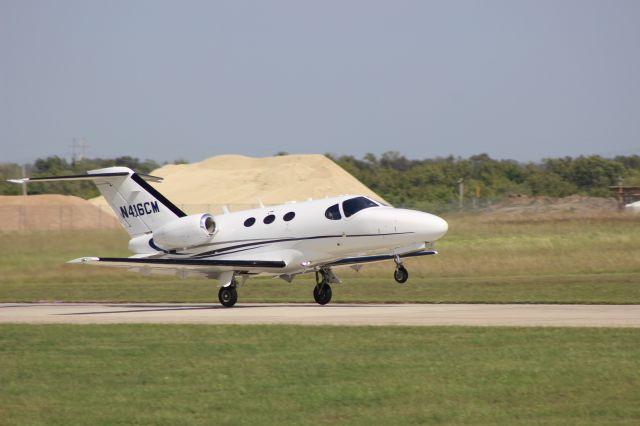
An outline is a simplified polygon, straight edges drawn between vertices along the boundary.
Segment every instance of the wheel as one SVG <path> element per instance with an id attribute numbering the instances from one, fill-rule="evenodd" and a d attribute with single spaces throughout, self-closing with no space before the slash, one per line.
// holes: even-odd
<path id="1" fill-rule="evenodd" d="M 317 284 L 314 289 L 313 293 L 314 299 L 318 304 L 323 305 L 329 303 L 332 297 L 332 290 L 329 284 Z"/>
<path id="2" fill-rule="evenodd" d="M 235 286 L 228 286 L 226 287 L 221 287 L 218 294 L 219 300 L 222 305 L 226 307 L 230 307 L 234 306 L 237 301 L 238 296 Z"/>
<path id="3" fill-rule="evenodd" d="M 408 279 L 408 275 L 409 277 L 408 271 L 403 266 L 399 266 L 395 271 L 394 274 L 394 278 L 396 282 L 401 283 L 405 283 Z"/>

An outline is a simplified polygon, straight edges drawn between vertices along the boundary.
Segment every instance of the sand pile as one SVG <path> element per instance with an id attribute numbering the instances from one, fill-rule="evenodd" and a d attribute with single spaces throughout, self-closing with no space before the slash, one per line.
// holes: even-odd
<path id="1" fill-rule="evenodd" d="M 613 198 L 607 198 L 573 195 L 560 198 L 544 196 L 524 196 L 512 197 L 502 202 L 493 205 L 483 211 L 484 219 L 491 221 L 521 222 L 544 221 L 575 218 L 586 219 L 600 219 L 608 217 L 620 217 L 617 201 Z"/>
<path id="2" fill-rule="evenodd" d="M 161 184 L 151 184 L 169 199 L 188 213 L 207 211 L 218 214 L 225 204 L 233 211 L 259 206 L 259 198 L 266 205 L 285 203 L 289 201 L 303 201 L 311 198 L 315 199 L 344 194 L 364 194 L 383 201 L 380 197 L 324 155 L 291 155 L 261 158 L 255 158 L 236 155 L 221 155 L 197 163 L 178 165 L 167 165 L 155 170 L 150 174 L 165 178 Z M 107 204 L 101 196 L 90 202 L 103 206 Z"/>
<path id="3" fill-rule="evenodd" d="M 60 230 L 81 229 L 119 229 L 121 224 L 111 215 L 106 213 L 89 202 L 79 197 L 59 195 L 33 195 L 29 196 L 0 196 L 0 231 Z"/>
<path id="4" fill-rule="evenodd" d="M 576 195 L 560 198 L 544 196 L 531 196 L 511 197 L 507 200 L 498 204 L 493 207 L 493 211 L 499 211 L 503 213 L 544 213 L 565 212 L 586 213 L 590 212 L 613 211 L 617 211 L 617 201 L 613 198 L 605 198 Z"/>

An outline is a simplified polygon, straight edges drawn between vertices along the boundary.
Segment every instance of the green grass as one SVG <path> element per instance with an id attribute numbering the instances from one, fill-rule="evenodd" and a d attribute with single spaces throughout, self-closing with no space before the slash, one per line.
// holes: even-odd
<path id="1" fill-rule="evenodd" d="M 640 329 L 600 329 L 421 327 L 350 327 L 138 325 L 75 326 L 63 325 L 0 325 L 0 424 L 40 425 L 191 424 L 400 424 L 638 424 L 640 420 Z"/>
<path id="2" fill-rule="evenodd" d="M 533 221 L 491 222 L 489 216 L 449 216 L 450 233 L 436 245 L 440 255 L 406 261 L 411 276 L 407 286 L 398 285 L 392 280 L 393 262 L 369 265 L 357 274 L 349 268 L 336 270 L 345 283 L 334 287 L 334 302 L 388 302 L 403 303 L 482 302 L 505 303 L 515 302 L 546 303 L 640 303 L 640 220 L 631 216 L 613 215 L 600 218 Z M 130 254 L 126 248 L 128 238 L 124 232 L 77 232 L 0 233 L 0 301 L 62 300 L 67 301 L 207 302 L 217 300 L 217 284 L 210 280 L 140 275 L 106 268 L 65 265 L 66 260 L 86 255 L 125 256 Z M 292 285 L 281 280 L 251 279 L 240 291 L 240 302 L 310 302 L 313 283 L 311 277 L 296 279 Z"/>

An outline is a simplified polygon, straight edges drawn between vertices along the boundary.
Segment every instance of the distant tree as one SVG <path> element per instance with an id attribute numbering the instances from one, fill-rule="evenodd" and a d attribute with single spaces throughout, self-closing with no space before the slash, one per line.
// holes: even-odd
<path id="1" fill-rule="evenodd" d="M 625 169 L 631 170 L 635 169 L 636 170 L 640 170 L 640 155 L 631 155 L 627 156 L 618 156 L 613 159 L 622 165 Z"/>
<path id="2" fill-rule="evenodd" d="M 556 197 L 562 197 L 577 193 L 577 188 L 573 183 L 565 181 L 561 177 L 554 173 L 549 172 L 545 172 L 541 170 L 534 170 L 528 177 L 526 181 L 527 186 L 529 187 L 532 195 L 546 195 Z"/>
<path id="3" fill-rule="evenodd" d="M 578 187 L 588 192 L 612 185 L 616 184 L 618 180 L 624 173 L 624 166 L 615 161 L 605 159 L 599 156 L 591 156 L 589 157 L 579 157 L 573 161 L 571 169 L 571 178 Z"/>
<path id="4" fill-rule="evenodd" d="M 402 171 L 407 170 L 410 166 L 411 162 L 408 160 L 397 151 L 389 151 L 384 153 L 380 159 L 380 165 L 383 167 L 388 167 L 397 170 Z"/>

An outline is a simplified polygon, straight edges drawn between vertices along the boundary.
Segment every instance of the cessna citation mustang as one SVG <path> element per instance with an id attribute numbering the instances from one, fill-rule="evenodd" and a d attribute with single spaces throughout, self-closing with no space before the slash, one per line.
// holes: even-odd
<path id="1" fill-rule="evenodd" d="M 331 284 L 340 282 L 333 271 L 334 267 L 350 266 L 358 271 L 363 263 L 387 260 L 395 261 L 394 279 L 399 283 L 407 282 L 408 273 L 402 263 L 402 258 L 437 254 L 431 248 L 434 241 L 445 235 L 449 225 L 442 218 L 423 212 L 390 207 L 364 196 L 351 195 L 273 206 L 222 214 L 215 217 L 207 213 L 187 215 L 145 181 L 160 182 L 161 178 L 139 174 L 126 167 L 112 167 L 89 171 L 86 175 L 50 177 L 12 180 L 17 183 L 70 180 L 93 180 L 130 236 L 129 248 L 135 255 L 125 258 L 101 257 L 81 257 L 68 263 L 123 267 L 136 272 L 174 274 L 180 277 L 195 276 L 217 279 L 220 287 L 218 296 L 221 304 L 229 308 L 237 302 L 237 286 L 251 276 L 275 276 L 290 282 L 299 274 L 315 272 L 316 284 L 313 293 L 316 302 L 324 306 L 332 297 Z"/>

